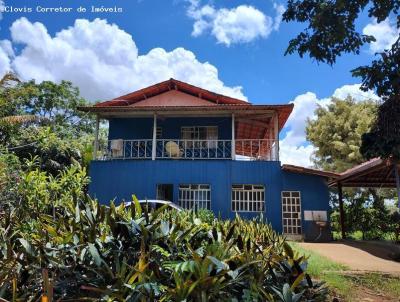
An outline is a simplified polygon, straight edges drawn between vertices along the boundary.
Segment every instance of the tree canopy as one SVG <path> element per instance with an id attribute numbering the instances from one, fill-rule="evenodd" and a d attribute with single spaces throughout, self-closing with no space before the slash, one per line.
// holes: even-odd
<path id="1" fill-rule="evenodd" d="M 317 148 L 314 155 L 314 162 L 319 167 L 330 171 L 341 172 L 351 167 L 364 161 L 363 157 L 359 151 L 362 135 L 369 130 L 375 118 L 377 105 L 372 101 L 356 102 L 353 98 L 349 97 L 344 100 L 336 98 L 332 98 L 332 102 L 326 107 L 319 107 L 316 111 L 316 120 L 307 120 L 306 132 L 308 140 Z"/>
<path id="2" fill-rule="evenodd" d="M 391 157 L 396 160 L 400 160 L 400 99 L 394 97 L 389 99 L 384 103 L 380 107 L 377 118 L 372 127 L 370 132 L 366 133 L 362 136 L 362 144 L 360 150 L 361 153 L 365 158 L 370 159 L 376 157 L 387 158 Z"/>
<path id="3" fill-rule="evenodd" d="M 376 41 L 376 37 L 363 34 L 357 28 L 356 21 L 366 10 L 367 16 L 378 23 L 395 18 L 397 28 L 400 33 L 400 0 L 354 0 L 350 1 L 338 0 L 327 1 L 323 0 L 289 0 L 286 12 L 282 15 L 285 22 L 295 22 L 308 23 L 307 27 L 294 38 L 290 42 L 285 54 L 291 54 L 296 52 L 302 57 L 307 54 L 318 62 L 324 62 L 331 65 L 335 63 L 338 57 L 345 53 L 352 53 L 359 54 L 363 45 Z M 362 143 L 361 153 L 367 158 L 380 157 L 385 158 L 392 157 L 400 161 L 400 35 L 388 49 L 376 54 L 370 65 L 360 66 L 352 70 L 352 76 L 362 78 L 361 90 L 373 89 L 383 102 L 379 109 L 379 113 L 370 132 L 364 135 Z"/>
<path id="4" fill-rule="evenodd" d="M 76 161 L 87 163 L 91 147 L 92 134 L 94 126 L 93 118 L 84 113 L 77 110 L 77 106 L 88 104 L 80 95 L 78 89 L 69 82 L 63 81 L 59 84 L 48 81 L 37 83 L 35 81 L 21 82 L 11 74 L 7 74 L 0 82 L 0 152 L 7 150 L 11 151 L 22 160 L 36 157 L 42 169 L 54 175 Z"/>
<path id="5" fill-rule="evenodd" d="M 324 62 L 333 65 L 342 53 L 352 53 L 359 54 L 363 45 L 376 41 L 375 37 L 358 32 L 355 22 L 366 9 L 369 17 L 379 23 L 393 15 L 397 16 L 397 27 L 400 28 L 400 19 L 399 15 L 400 5 L 400 0 L 354 0 L 350 1 L 336 0 L 331 1 L 317 0 L 289 0 L 287 9 L 283 16 L 283 20 L 287 22 L 293 21 L 302 23 L 307 22 L 308 26 L 293 39 L 289 43 L 286 54 L 298 53 L 302 57 L 308 53 L 310 57 L 320 62 Z M 363 66 L 352 70 L 353 76 L 362 77 L 362 90 L 374 89 L 380 97 L 388 97 L 392 95 L 398 95 L 400 91 L 400 42 L 398 38 L 391 48 L 377 55 L 380 57 L 367 66 Z"/>
<path id="6" fill-rule="evenodd" d="M 54 128 L 59 127 L 74 129 L 80 131 L 91 132 L 93 129 L 93 119 L 89 118 L 86 113 L 78 111 L 76 107 L 86 105 L 87 101 L 80 96 L 79 89 L 73 86 L 71 82 L 63 81 L 59 84 L 48 81 L 37 83 L 33 80 L 28 82 L 18 82 L 13 85 L 4 84 L 0 91 L 0 118 L 5 122 L 15 122 L 15 119 L 10 119 L 11 116 L 25 116 L 27 115 L 36 117 L 34 121 L 39 125 L 47 125 Z"/>

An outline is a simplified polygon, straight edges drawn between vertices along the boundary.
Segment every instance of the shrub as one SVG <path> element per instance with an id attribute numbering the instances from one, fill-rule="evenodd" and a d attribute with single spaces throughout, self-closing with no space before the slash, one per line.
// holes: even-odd
<path id="1" fill-rule="evenodd" d="M 76 167 L 68 170 L 55 179 L 32 173 L 29 180 L 36 177 L 47 186 L 53 182 L 64 185 L 54 187 L 52 198 L 42 204 L 39 213 L 26 207 L 9 208 L 0 222 L 0 298 L 16 301 L 37 301 L 43 293 L 51 300 L 155 301 L 293 301 L 315 299 L 323 299 L 325 290 L 314 284 L 305 272 L 307 264 L 306 258 L 295 255 L 289 245 L 264 222 L 260 220 L 245 221 L 238 217 L 231 221 L 215 219 L 204 222 L 200 215 L 193 212 L 176 212 L 163 207 L 152 212 L 145 211 L 136 200 L 129 207 L 110 205 L 101 205 L 84 194 L 79 186 L 87 180 L 85 174 Z M 24 192 L 28 201 L 34 193 L 37 199 L 48 198 L 29 190 Z"/>

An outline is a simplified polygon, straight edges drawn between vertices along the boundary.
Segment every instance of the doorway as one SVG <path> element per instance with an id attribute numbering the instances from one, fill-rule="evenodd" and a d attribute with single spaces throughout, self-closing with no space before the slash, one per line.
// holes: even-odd
<path id="1" fill-rule="evenodd" d="M 157 184 L 157 197 L 155 197 L 159 200 L 163 200 L 173 202 L 173 184 Z"/>
<path id="2" fill-rule="evenodd" d="M 301 207 L 301 197 L 300 192 L 296 191 L 282 191 L 282 215 L 283 229 L 283 233 L 287 235 L 302 235 Z"/>

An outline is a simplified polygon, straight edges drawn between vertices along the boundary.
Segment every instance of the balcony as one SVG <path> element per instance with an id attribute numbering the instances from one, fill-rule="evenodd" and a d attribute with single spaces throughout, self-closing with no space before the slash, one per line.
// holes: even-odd
<path id="1" fill-rule="evenodd" d="M 128 140 L 116 139 L 104 143 L 103 146 L 99 146 L 96 158 L 98 160 L 117 160 L 134 159 L 138 160 L 165 159 L 175 159 L 188 160 L 205 159 L 210 160 L 214 159 L 227 160 L 252 160 L 275 161 L 279 161 L 279 145 L 276 140 L 266 139 L 249 139 L 223 140 L 193 140 L 171 139 L 159 139 L 155 140 L 155 147 L 153 148 L 153 139 Z M 234 148 L 231 147 L 234 143 Z"/>

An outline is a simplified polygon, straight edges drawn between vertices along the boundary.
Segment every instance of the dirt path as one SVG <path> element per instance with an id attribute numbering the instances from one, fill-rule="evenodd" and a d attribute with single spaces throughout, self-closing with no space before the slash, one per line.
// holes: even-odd
<path id="1" fill-rule="evenodd" d="M 332 260 L 347 266 L 352 270 L 359 271 L 371 271 L 396 275 L 400 275 L 400 263 L 390 260 L 388 256 L 394 248 L 383 247 L 377 244 L 371 244 L 363 243 L 359 244 L 352 242 L 335 242 L 333 243 L 297 243 L 303 248 L 314 251 Z"/>

